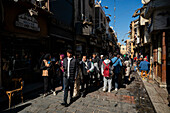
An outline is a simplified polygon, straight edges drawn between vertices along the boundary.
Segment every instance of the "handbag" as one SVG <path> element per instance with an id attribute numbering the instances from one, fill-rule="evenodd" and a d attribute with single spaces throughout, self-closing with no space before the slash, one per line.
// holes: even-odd
<path id="1" fill-rule="evenodd" d="M 44 63 L 44 61 L 42 61 L 40 68 L 40 70 L 47 70 L 47 68 Z"/>

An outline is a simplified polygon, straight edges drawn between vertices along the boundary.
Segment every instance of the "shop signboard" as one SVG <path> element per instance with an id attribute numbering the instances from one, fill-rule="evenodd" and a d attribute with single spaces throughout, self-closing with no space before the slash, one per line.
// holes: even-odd
<path id="1" fill-rule="evenodd" d="M 23 13 L 25 14 L 18 15 L 18 19 L 15 23 L 16 26 L 19 27 L 31 30 L 36 31 L 40 31 L 40 28 L 38 26 L 38 22 L 34 17 L 29 15 L 28 13 Z"/>

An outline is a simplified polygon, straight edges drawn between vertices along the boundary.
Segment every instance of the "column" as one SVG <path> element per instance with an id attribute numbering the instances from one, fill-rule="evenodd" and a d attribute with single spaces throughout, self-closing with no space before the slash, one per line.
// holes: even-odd
<path id="1" fill-rule="evenodd" d="M 132 36 L 131 40 L 134 40 L 135 33 L 134 29 L 134 25 L 135 25 L 134 21 L 132 21 Z M 132 41 L 130 47 L 131 45 L 131 55 L 132 53 L 131 58 L 133 58 L 134 51 L 133 50 L 133 44 Z"/>
<path id="2" fill-rule="evenodd" d="M 1 52 L 2 48 L 1 50 L 1 39 L 0 42 L 0 89 L 2 86 L 2 66 L 1 68 L 2 61 L 2 59 L 1 56 L 2 58 L 1 54 L 2 56 Z"/>
<path id="3" fill-rule="evenodd" d="M 163 32 L 162 37 L 162 78 L 161 79 L 162 85 L 166 85 L 166 45 L 165 40 L 166 42 L 165 32 Z"/>
<path id="4" fill-rule="evenodd" d="M 153 44 L 152 42 L 153 46 L 153 63 L 154 61 L 153 68 L 153 73 L 154 71 L 153 75 L 154 73 L 153 78 L 157 80 L 157 76 L 158 78 L 157 73 L 157 69 L 158 65 L 157 67 L 158 53 L 157 55 L 158 51 L 157 42 L 158 42 L 156 38 L 156 35 L 152 35 L 153 39 L 152 37 L 153 41 L 152 39 Z"/>

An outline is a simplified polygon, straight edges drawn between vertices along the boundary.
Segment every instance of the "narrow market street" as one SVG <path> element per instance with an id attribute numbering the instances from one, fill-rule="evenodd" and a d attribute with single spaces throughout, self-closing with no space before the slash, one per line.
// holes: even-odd
<path id="1" fill-rule="evenodd" d="M 0 113 L 170 113 L 170 22 L 170 0 L 0 0 Z"/>
<path id="2" fill-rule="evenodd" d="M 10 110 L 6 110 L 3 112 L 7 113 L 11 111 L 13 113 L 17 112 L 22 113 L 48 113 L 46 112 L 52 113 L 56 113 L 54 112 L 61 113 L 154 113 L 154 109 L 145 89 L 142 81 L 138 74 L 136 72 L 132 72 L 131 76 L 132 78 L 132 82 L 126 87 L 128 88 L 120 88 L 117 92 L 113 90 L 109 93 L 107 92 L 103 92 L 101 87 L 92 87 L 89 94 L 84 98 L 80 97 L 73 103 L 68 107 L 64 107 L 60 105 L 63 99 L 63 92 L 60 92 L 55 96 L 51 94 L 44 98 L 41 96 L 36 97 L 37 95 L 41 95 L 42 94 L 38 94 L 42 91 L 37 91 L 37 92 L 28 96 L 27 97 L 27 101 L 22 104 L 17 105 Z M 59 89 L 61 88 L 56 88 Z"/>

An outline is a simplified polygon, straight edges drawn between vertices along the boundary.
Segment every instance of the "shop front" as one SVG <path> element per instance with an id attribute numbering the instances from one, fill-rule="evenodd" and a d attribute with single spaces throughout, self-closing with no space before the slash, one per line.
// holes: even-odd
<path id="1" fill-rule="evenodd" d="M 46 11 L 37 8 L 38 15 L 30 15 L 29 11 L 28 10 L 35 6 L 32 4 L 27 2 L 23 2 L 3 1 L 4 13 L 4 20 L 2 30 L 0 33 L 0 37 L 1 43 L 0 47 L 1 55 L 1 72 L 0 77 L 2 80 L 1 85 L 6 89 L 11 89 L 12 85 L 13 85 L 11 81 L 12 81 L 13 78 L 22 78 L 24 81 L 25 85 L 35 82 L 40 82 L 41 78 L 39 67 L 40 63 L 39 60 L 41 56 L 43 51 L 48 51 L 49 48 L 48 41 L 47 21 L 49 13 Z"/>

